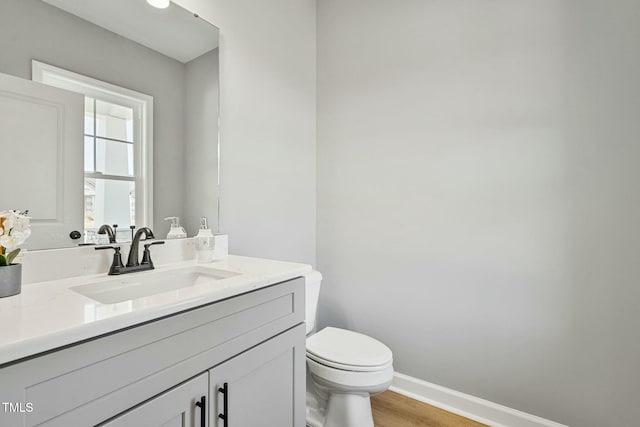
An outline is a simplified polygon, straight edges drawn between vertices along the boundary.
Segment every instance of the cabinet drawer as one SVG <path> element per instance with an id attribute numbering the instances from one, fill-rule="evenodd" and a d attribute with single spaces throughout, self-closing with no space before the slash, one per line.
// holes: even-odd
<path id="1" fill-rule="evenodd" d="M 97 423 L 131 407 L 265 340 L 304 321 L 304 282 L 300 279 L 295 279 L 109 335 L 0 369 L 0 400 L 5 401 L 31 402 L 34 409 L 32 413 L 13 415 L 22 418 L 19 425 L 70 426 L 79 418 L 84 424 Z M 0 425 L 4 425 L 4 414 L 0 414 Z"/>

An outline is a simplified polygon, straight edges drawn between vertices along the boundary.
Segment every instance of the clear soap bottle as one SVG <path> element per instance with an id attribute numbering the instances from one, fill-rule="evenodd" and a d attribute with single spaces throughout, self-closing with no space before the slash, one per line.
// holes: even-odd
<path id="1" fill-rule="evenodd" d="M 211 229 L 209 229 L 206 216 L 200 219 L 200 228 L 195 238 L 196 242 L 196 255 L 198 263 L 205 263 L 212 262 L 214 258 L 214 250 L 215 240 Z"/>

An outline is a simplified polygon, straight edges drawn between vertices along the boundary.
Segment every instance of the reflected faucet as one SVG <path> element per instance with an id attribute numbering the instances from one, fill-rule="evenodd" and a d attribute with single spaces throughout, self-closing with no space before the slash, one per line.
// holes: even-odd
<path id="1" fill-rule="evenodd" d="M 109 243 L 116 243 L 116 234 L 117 224 L 114 224 L 113 227 L 107 224 L 105 224 L 100 227 L 97 234 L 106 234 L 108 235 Z"/>
<path id="2" fill-rule="evenodd" d="M 127 263 L 125 267 L 134 267 L 139 265 L 138 257 L 139 247 L 139 243 L 143 235 L 145 236 L 145 240 L 148 239 L 155 239 L 154 235 L 152 231 L 149 227 L 143 227 L 138 229 L 133 238 L 130 249 Z"/>

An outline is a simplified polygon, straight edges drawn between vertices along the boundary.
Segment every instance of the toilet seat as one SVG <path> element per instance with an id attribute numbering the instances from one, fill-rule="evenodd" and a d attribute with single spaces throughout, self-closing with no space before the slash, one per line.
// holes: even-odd
<path id="1" fill-rule="evenodd" d="M 307 358 L 307 366 L 316 384 L 323 386 L 332 391 L 345 393 L 367 393 L 371 394 L 380 392 L 386 390 L 390 385 L 393 379 L 394 370 L 391 364 L 385 368 L 380 370 L 368 372 L 361 372 L 349 370 L 344 370 L 333 368 L 317 362 L 310 358 Z"/>
<path id="2" fill-rule="evenodd" d="M 307 352 L 306 357 L 315 362 L 325 366 L 329 368 L 346 371 L 361 372 L 375 372 L 379 371 L 384 370 L 393 364 L 392 360 L 387 363 L 383 365 L 370 366 L 366 366 L 352 365 L 342 364 L 326 360 L 311 353 Z"/>
<path id="3" fill-rule="evenodd" d="M 318 363 L 331 368 L 347 371 L 362 372 L 373 372 L 385 370 L 393 364 L 392 351 L 384 344 L 366 335 L 338 328 L 328 327 L 307 339 L 306 345 L 308 358 Z"/>

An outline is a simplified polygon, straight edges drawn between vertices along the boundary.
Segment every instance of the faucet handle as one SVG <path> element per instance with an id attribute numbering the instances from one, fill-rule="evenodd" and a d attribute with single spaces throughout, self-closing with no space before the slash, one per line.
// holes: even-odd
<path id="1" fill-rule="evenodd" d="M 145 244 L 144 245 L 143 257 L 140 265 L 150 265 L 151 269 L 155 268 L 151 259 L 151 256 L 149 247 L 153 245 L 165 244 L 165 242 L 163 241 L 153 241 L 153 242 Z"/>
<path id="2" fill-rule="evenodd" d="M 93 249 L 98 250 L 112 249 L 115 250 L 117 252 L 119 252 L 121 248 L 118 246 L 107 245 L 105 246 L 97 246 Z"/>
<path id="3" fill-rule="evenodd" d="M 150 246 L 155 245 L 165 244 L 165 241 L 159 240 L 157 240 L 150 243 L 144 244 L 144 248 L 146 249 Z"/>
<path id="4" fill-rule="evenodd" d="M 109 270 L 109 275 L 116 275 L 120 274 L 120 270 L 125 267 L 123 263 L 120 250 L 121 250 L 120 246 L 99 246 L 94 248 L 97 250 L 113 249 L 114 253 L 112 263 Z"/>

